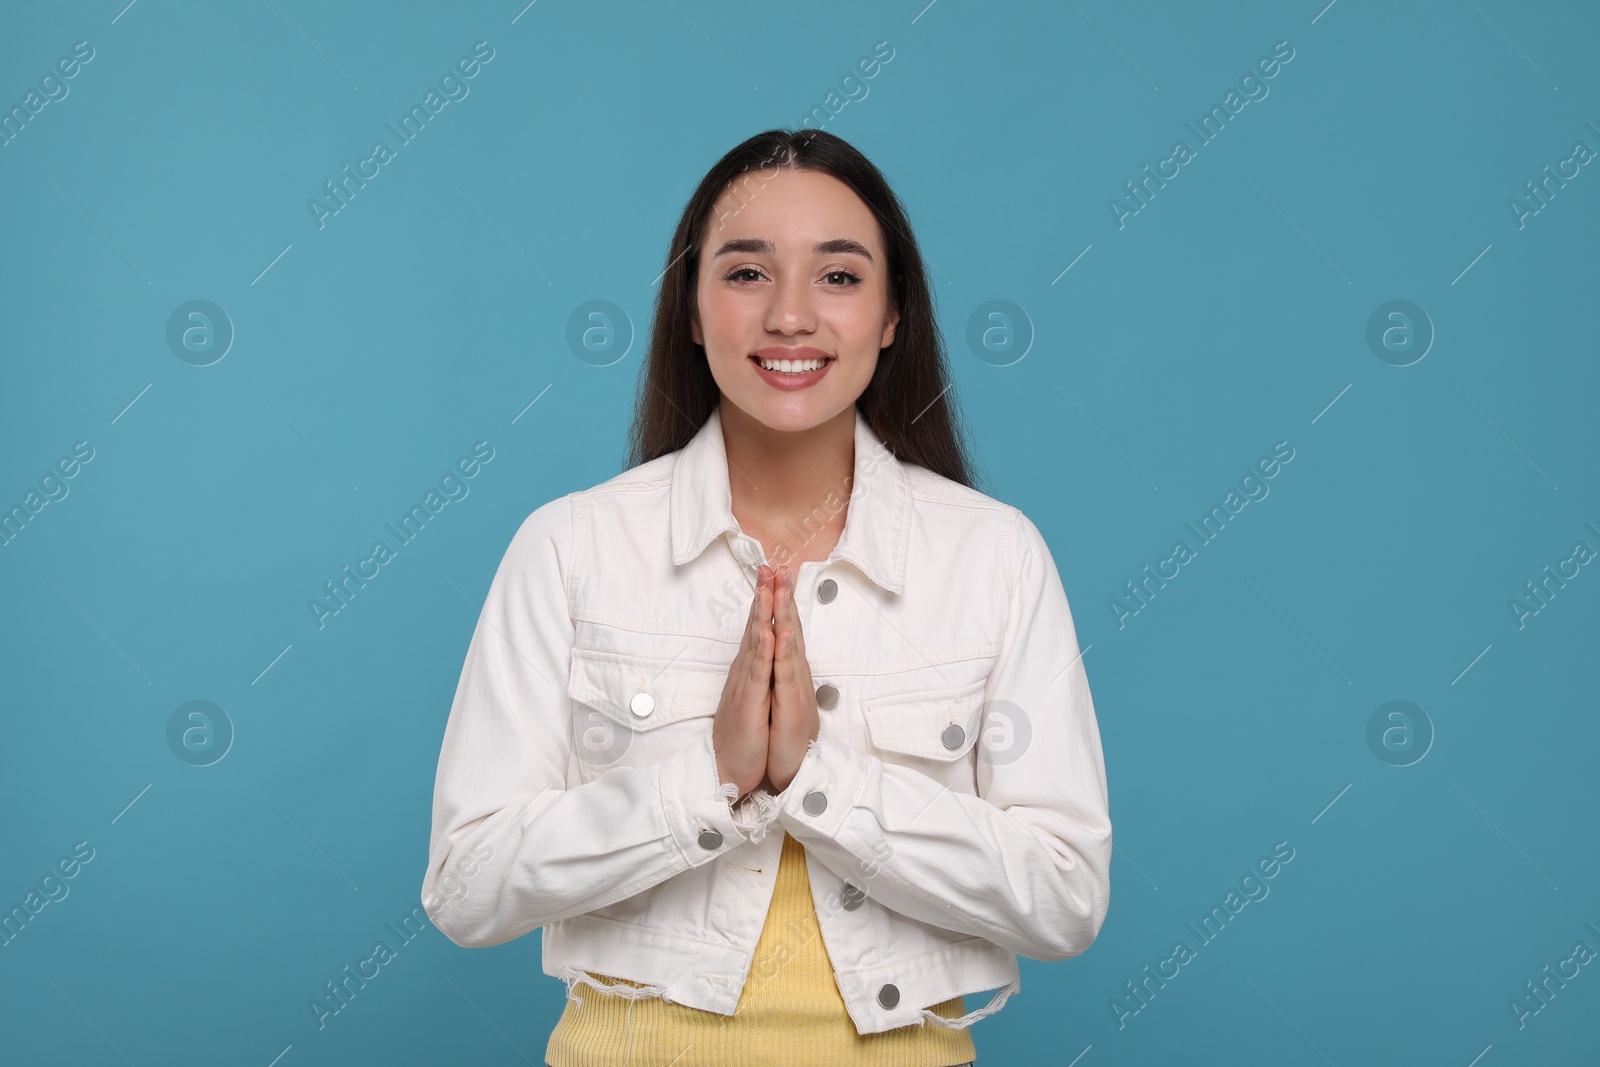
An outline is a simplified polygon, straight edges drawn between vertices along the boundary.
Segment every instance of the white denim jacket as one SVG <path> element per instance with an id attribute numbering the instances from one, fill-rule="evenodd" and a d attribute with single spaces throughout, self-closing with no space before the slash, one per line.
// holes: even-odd
<path id="1" fill-rule="evenodd" d="M 1085 951 L 1107 914 L 1112 838 L 1100 735 L 1063 586 L 1042 534 L 1019 510 L 891 455 L 857 411 L 853 484 L 817 504 L 817 522 L 849 503 L 842 535 L 828 560 L 798 565 L 795 593 L 821 725 L 791 784 L 776 797 L 759 788 L 735 805 L 737 787 L 720 783 L 711 740 L 714 715 L 749 612 L 756 575 L 766 550 L 735 522 L 719 411 L 683 449 L 536 508 L 519 527 L 494 577 L 466 655 L 440 750 L 422 905 L 436 926 L 459 946 L 494 946 L 541 927 L 543 973 L 629 996 L 651 996 L 730 1016 L 754 967 L 776 965 L 753 958 L 776 880 L 783 835 L 767 832 L 774 822 L 803 845 L 817 917 L 839 991 L 861 1035 L 926 1021 L 961 1028 L 999 1009 L 1021 987 L 1017 956 L 1059 961 Z M 994 988 L 989 1005 L 949 1021 L 927 1006 Z M 643 982 L 645 988 L 597 985 L 585 971 Z M 790 530 L 791 549 L 812 531 Z"/>

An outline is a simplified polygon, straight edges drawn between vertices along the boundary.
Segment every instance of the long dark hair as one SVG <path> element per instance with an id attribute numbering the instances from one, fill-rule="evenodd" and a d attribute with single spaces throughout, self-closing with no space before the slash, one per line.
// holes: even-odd
<path id="1" fill-rule="evenodd" d="M 957 408 L 922 258 L 902 205 L 879 170 L 855 148 L 834 134 L 808 128 L 796 131 L 773 129 L 754 135 L 724 155 L 702 179 L 685 208 L 672 237 L 653 316 L 652 335 L 638 386 L 627 469 L 684 447 L 710 416 L 721 396 L 702 347 L 692 341 L 691 318 L 695 308 L 700 246 L 717 196 L 739 179 L 759 185 L 760 176 L 749 172 L 781 168 L 826 172 L 850 187 L 873 212 L 880 225 L 887 254 L 891 303 L 901 313 L 892 344 L 881 351 L 873 378 L 855 404 L 867 423 L 899 461 L 917 464 L 967 487 L 974 487 L 972 463 L 959 426 Z"/>

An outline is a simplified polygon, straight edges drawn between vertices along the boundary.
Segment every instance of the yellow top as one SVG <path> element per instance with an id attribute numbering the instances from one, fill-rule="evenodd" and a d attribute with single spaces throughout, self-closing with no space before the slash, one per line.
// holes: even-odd
<path id="1" fill-rule="evenodd" d="M 835 983 L 813 903 L 803 846 L 785 832 L 775 889 L 756 951 L 755 962 L 732 1017 L 666 1002 L 655 996 L 634 999 L 606 994 L 581 981 L 574 989 L 584 1000 L 580 1006 L 568 999 L 544 1056 L 551 1067 L 589 1067 L 600 1064 L 633 1067 L 724 1067 L 729 1064 L 811 1067 L 820 1063 L 845 1067 L 948 1067 L 974 1060 L 977 1052 L 969 1030 L 944 1027 L 929 1020 L 870 1035 L 858 1034 Z M 964 999 L 959 995 L 930 1009 L 947 1019 L 965 1015 Z M 642 985 L 625 979 L 595 975 L 604 984 Z"/>

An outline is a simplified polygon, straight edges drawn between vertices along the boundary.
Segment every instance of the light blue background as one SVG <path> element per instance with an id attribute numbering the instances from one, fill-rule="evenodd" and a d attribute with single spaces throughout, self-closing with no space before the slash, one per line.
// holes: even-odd
<path id="1" fill-rule="evenodd" d="M 439 742 L 477 609 L 511 533 L 536 505 L 619 472 L 641 353 L 672 224 L 714 159 L 755 131 L 799 124 L 881 40 L 895 56 L 826 126 L 874 159 L 905 201 L 930 264 L 960 397 L 986 470 L 985 492 L 1023 508 L 1048 537 L 1073 607 L 1103 735 L 1117 847 L 1110 916 L 1090 951 L 1062 964 L 1023 960 L 1024 991 L 974 1030 L 981 1063 L 1535 1064 L 1591 1059 L 1600 1036 L 1600 967 L 1588 965 L 1520 1029 L 1508 1001 L 1583 942 L 1600 951 L 1595 702 L 1600 575 L 1591 563 L 1520 628 L 1507 602 L 1581 540 L 1600 550 L 1594 321 L 1600 177 L 1592 163 L 1520 228 L 1507 203 L 1581 141 L 1600 150 L 1593 5 L 1467 0 L 1402 4 L 1025 5 L 617 3 L 312 4 L 311 2 L 8 4 L 0 23 L 0 105 L 9 110 L 81 39 L 96 55 L 0 154 L 4 441 L 0 502 L 8 510 L 80 439 L 96 454 L 0 554 L 5 630 L 0 907 L 13 908 L 78 841 L 96 855 L 0 954 L 5 1060 L 91 1064 L 539 1063 L 565 989 L 540 973 L 538 936 L 468 952 L 429 928 L 320 1031 L 307 1002 L 418 904 Z M 319 631 L 305 605 L 481 439 L 496 455 L 418 539 Z M 305 204 L 481 40 L 495 58 L 321 230 Z M 1281 840 L 1294 861 L 1123 1028 L 1108 1005 Z M 1106 206 L 1253 66 L 1286 39 L 1295 58 L 1121 229 Z M 1108 604 L 1281 440 L 1296 458 L 1122 628 Z M 177 359 L 165 340 L 168 316 L 195 298 L 221 305 L 237 333 L 226 357 L 202 368 Z M 220 704 L 237 732 L 225 759 L 190 767 L 167 747 L 168 717 L 193 698 Z M 1398 368 L 1367 347 L 1368 316 L 1394 298 L 1420 304 L 1438 334 L 1424 359 Z M 619 304 L 638 333 L 625 357 L 599 368 L 567 347 L 568 317 L 591 299 Z M 1393 767 L 1367 745 L 1368 717 L 1395 698 L 1424 708 L 1436 734 L 1422 761 Z M 968 319 L 991 299 L 1021 307 L 1030 351 L 1009 367 L 966 346 Z"/>

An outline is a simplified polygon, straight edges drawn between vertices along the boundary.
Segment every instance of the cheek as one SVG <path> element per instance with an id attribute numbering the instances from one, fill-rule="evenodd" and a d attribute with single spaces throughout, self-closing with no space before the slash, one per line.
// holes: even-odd
<path id="1" fill-rule="evenodd" d="M 866 388 L 870 383 L 875 371 L 878 359 L 876 350 L 852 362 L 849 378 L 849 391 L 858 393 Z"/>
<path id="2" fill-rule="evenodd" d="M 848 350 L 855 354 L 858 360 L 874 358 L 880 350 L 886 321 L 881 310 L 864 303 L 860 309 L 852 309 L 848 315 L 837 320 L 834 325 L 837 335 L 845 340 Z"/>
<path id="3" fill-rule="evenodd" d="M 747 327 L 746 319 L 750 313 L 750 309 L 724 291 L 714 291 L 700 293 L 698 308 L 702 334 L 709 354 L 715 359 L 720 348 L 739 343 Z"/>
<path id="4" fill-rule="evenodd" d="M 742 395 L 741 391 L 751 387 L 751 381 L 744 376 L 746 356 L 752 337 L 759 337 L 761 332 L 759 319 L 751 326 L 749 319 L 752 309 L 728 298 L 730 294 L 714 292 L 702 298 L 698 306 L 701 340 L 707 365 L 720 390 Z"/>

